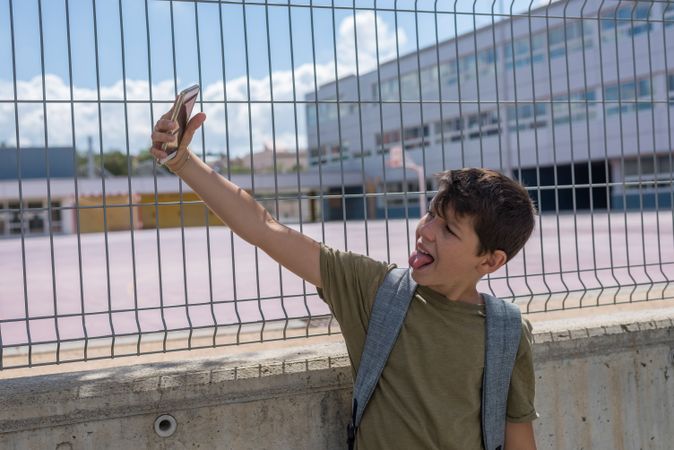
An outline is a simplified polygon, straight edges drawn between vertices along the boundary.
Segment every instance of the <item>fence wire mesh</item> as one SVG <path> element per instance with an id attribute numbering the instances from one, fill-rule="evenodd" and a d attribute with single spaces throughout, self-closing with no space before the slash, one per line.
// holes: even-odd
<path id="1" fill-rule="evenodd" d="M 516 302 L 528 313 L 672 298 L 674 291 L 673 135 L 674 109 L 674 4 L 666 1 L 356 1 L 0 0 L 0 341 L 0 369 L 13 368 L 332 334 L 340 331 L 314 289 L 229 231 L 187 186 L 158 166 L 148 152 L 151 127 L 184 86 L 200 83 L 199 108 L 209 117 L 192 147 L 214 169 L 252 193 L 280 221 L 330 245 L 404 265 L 413 246 L 415 224 L 436 189 L 433 174 L 449 168 L 476 166 L 495 168 L 523 182 L 540 211 L 534 235 L 520 255 L 481 284 L 482 290 Z"/>

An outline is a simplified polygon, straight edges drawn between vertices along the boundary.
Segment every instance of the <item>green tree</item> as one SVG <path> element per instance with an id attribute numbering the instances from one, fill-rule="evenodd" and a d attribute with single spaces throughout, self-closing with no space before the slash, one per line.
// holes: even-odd
<path id="1" fill-rule="evenodd" d="M 107 173 L 113 176 L 128 176 L 128 159 L 125 153 L 118 150 L 113 150 L 104 153 L 102 159 L 104 168 Z M 78 154 L 78 173 L 84 176 L 87 172 L 88 158 L 88 154 Z M 100 173 L 101 171 L 101 155 L 96 153 L 93 157 L 95 172 Z"/>
<path id="2" fill-rule="evenodd" d="M 154 156 L 150 153 L 149 148 L 147 149 L 140 150 L 138 154 L 136 155 L 135 160 L 138 162 L 145 162 L 145 161 L 154 159 Z"/>
<path id="3" fill-rule="evenodd" d="M 103 166 L 111 175 L 116 176 L 127 176 L 129 171 L 128 163 L 128 159 L 125 153 L 118 150 L 115 150 L 110 152 L 104 153 L 103 158 Z"/>

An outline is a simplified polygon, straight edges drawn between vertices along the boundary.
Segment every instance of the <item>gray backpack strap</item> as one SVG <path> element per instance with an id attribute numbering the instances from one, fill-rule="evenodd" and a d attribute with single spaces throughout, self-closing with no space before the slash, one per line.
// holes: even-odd
<path id="1" fill-rule="evenodd" d="M 519 308 L 515 305 L 483 293 L 485 299 L 486 307 L 486 321 L 485 366 L 483 380 L 482 405 L 482 412 L 483 442 L 485 450 L 502 450 L 504 446 L 505 427 L 507 408 L 507 400 L 511 376 L 519 346 L 521 331 L 521 314 Z"/>
<path id="2" fill-rule="evenodd" d="M 359 366 L 353 391 L 352 419 L 347 429 L 349 449 L 353 448 L 355 441 L 355 435 L 362 418 L 365 409 L 377 384 L 401 329 L 411 300 L 416 288 L 416 282 L 411 278 L 409 269 L 395 268 L 387 273 L 383 283 L 377 292 L 369 321 L 366 339 Z"/>

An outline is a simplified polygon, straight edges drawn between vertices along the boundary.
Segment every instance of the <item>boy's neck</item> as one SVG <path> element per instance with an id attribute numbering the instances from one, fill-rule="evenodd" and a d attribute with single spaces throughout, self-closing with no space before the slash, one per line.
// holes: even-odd
<path id="1" fill-rule="evenodd" d="M 450 301 L 457 301 L 465 303 L 480 305 L 484 304 L 484 300 L 479 292 L 475 291 L 469 295 L 465 295 L 461 297 L 455 299 L 450 297 L 444 296 Z"/>
<path id="2" fill-rule="evenodd" d="M 471 285 L 473 286 L 468 288 L 462 287 L 456 287 L 441 289 L 440 288 L 428 286 L 443 296 L 449 301 L 457 301 L 465 303 L 475 304 L 479 305 L 484 304 L 484 300 L 480 293 L 477 290 L 475 285 Z"/>

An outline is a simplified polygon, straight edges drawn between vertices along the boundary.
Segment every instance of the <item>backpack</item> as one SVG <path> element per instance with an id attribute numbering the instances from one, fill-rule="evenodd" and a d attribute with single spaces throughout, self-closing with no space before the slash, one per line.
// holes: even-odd
<path id="1" fill-rule="evenodd" d="M 355 437 L 365 409 L 372 395 L 404 322 L 405 316 L 417 286 L 411 276 L 409 269 L 396 268 L 388 272 L 376 295 L 368 327 L 366 339 L 353 391 L 352 416 L 351 421 L 347 427 L 347 441 L 349 450 L 353 450 L 355 443 Z M 521 313 L 517 306 L 487 294 L 483 294 L 486 306 L 485 345 L 485 364 L 483 380 L 481 416 L 483 443 L 485 450 L 502 450 L 504 442 L 507 399 L 511 375 L 519 345 L 521 330 Z"/>

